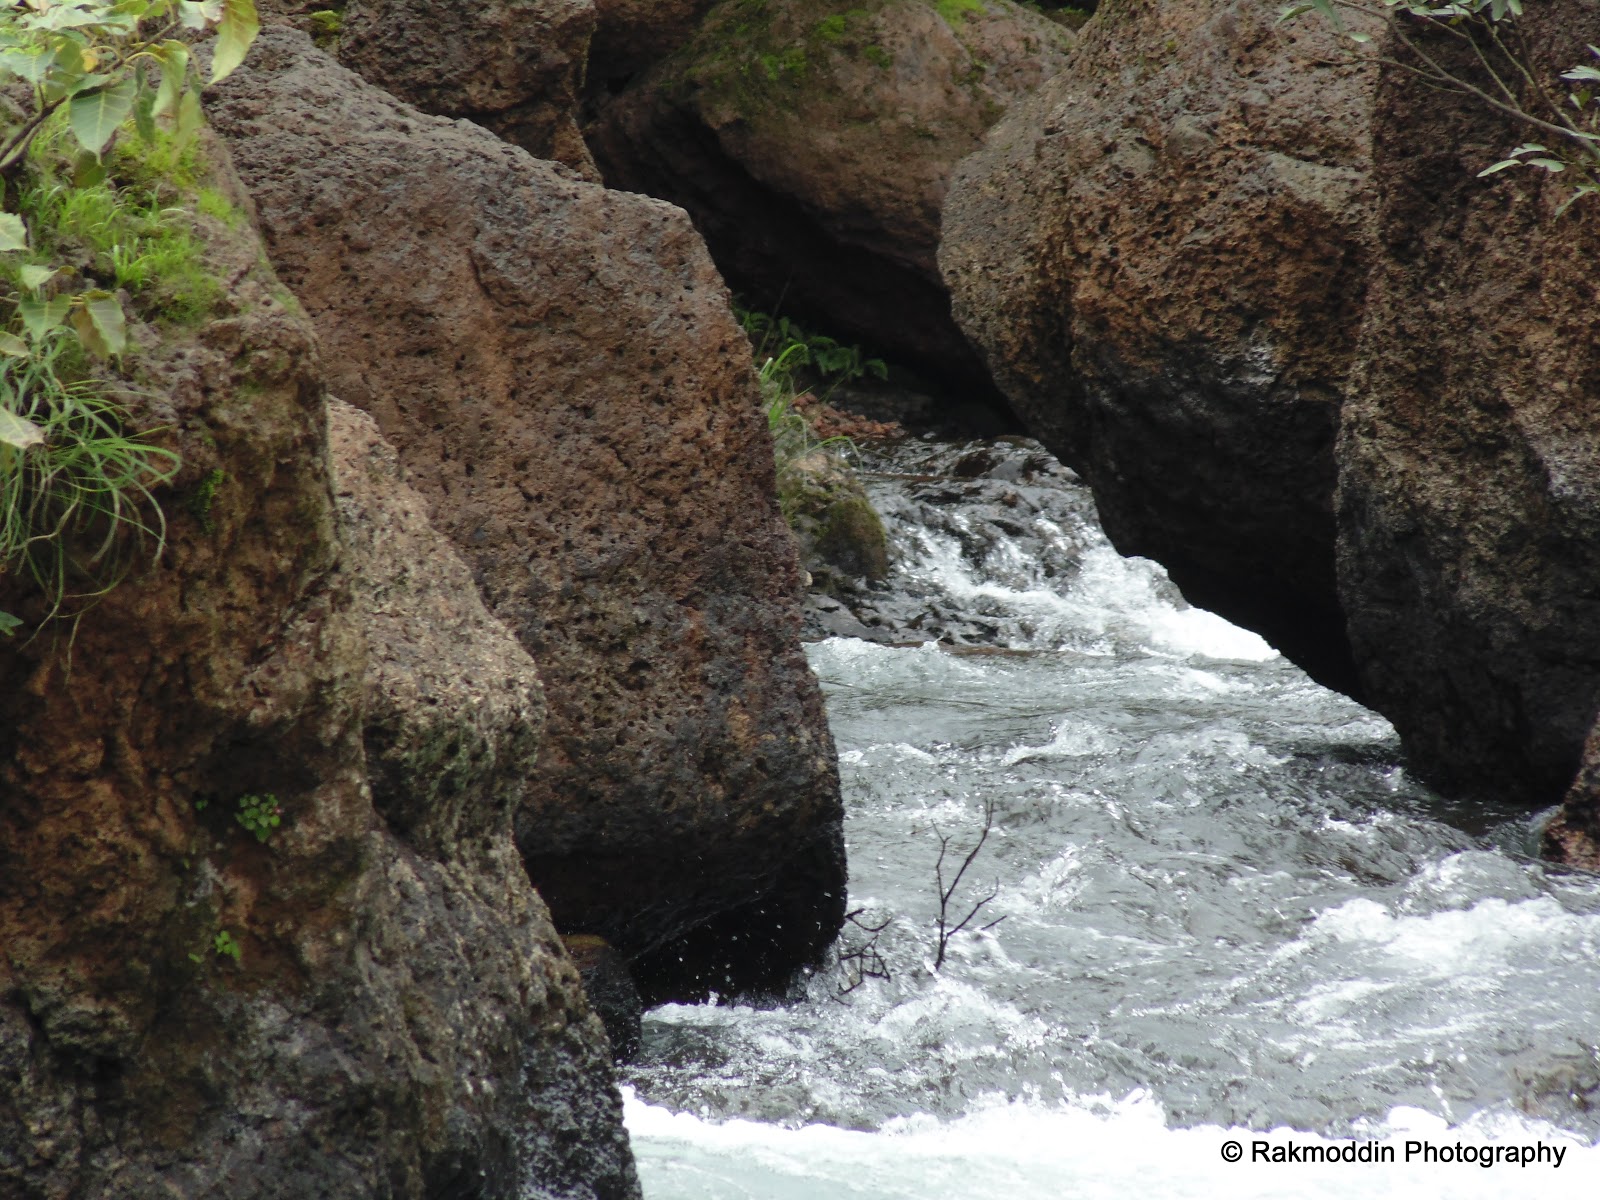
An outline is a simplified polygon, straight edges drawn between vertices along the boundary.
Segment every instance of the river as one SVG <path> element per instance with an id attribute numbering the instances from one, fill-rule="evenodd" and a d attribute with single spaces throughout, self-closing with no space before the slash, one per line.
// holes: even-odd
<path id="1" fill-rule="evenodd" d="M 1531 857 L 1536 820 L 1525 812 L 1453 807 L 1408 776 L 1394 730 L 1379 716 L 1316 685 L 1254 635 L 1185 605 L 1155 564 L 1118 557 L 1098 529 L 1086 491 L 1035 446 L 1012 439 L 964 446 L 911 442 L 866 465 L 898 557 L 891 588 L 850 606 L 880 640 L 833 636 L 810 646 L 840 751 L 855 915 L 829 964 L 800 983 L 786 1005 L 669 1005 L 647 1015 L 643 1055 L 624 1072 L 627 1118 L 648 1200 L 1022 1200 L 1114 1196 L 1589 1196 L 1600 1180 L 1600 879 L 1545 867 Z M 947 883 L 989 820 L 990 833 L 945 907 L 949 923 L 993 895 L 939 957 L 937 868 Z M 1395 1161 L 1266 1163 L 1258 1142 L 1289 1157 L 1320 1147 Z M 1529 1164 L 1441 1162 L 1528 1146 L 1545 1158 Z M 942 634 L 948 644 L 910 645 L 909 629 Z M 1246 1161 L 1223 1160 L 1231 1140 Z"/>

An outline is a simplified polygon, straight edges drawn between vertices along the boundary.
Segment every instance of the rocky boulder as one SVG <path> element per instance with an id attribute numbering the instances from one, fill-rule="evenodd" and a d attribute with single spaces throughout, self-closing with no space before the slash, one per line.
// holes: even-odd
<path id="1" fill-rule="evenodd" d="M 185 467 L 162 499 L 170 522 L 160 564 L 126 579 L 78 619 L 0 648 L 0 1193 L 18 1197 L 212 1195 L 249 1198 L 322 1196 L 637 1197 L 604 1039 L 512 846 L 509 794 L 491 763 L 455 770 L 448 798 L 419 779 L 390 785 L 386 823 L 366 786 L 363 699 L 382 715 L 367 739 L 392 756 L 409 752 L 387 739 L 394 728 L 429 729 L 435 742 L 449 721 L 416 710 L 437 689 L 417 665 L 466 660 L 453 638 L 489 627 L 462 568 L 416 520 L 418 506 L 353 470 L 341 475 L 352 554 L 344 557 L 330 471 L 322 382 L 309 322 L 267 269 L 249 224 L 196 217 L 220 291 L 199 328 L 137 326 L 127 366 L 140 381 L 124 398 L 135 428 L 159 426 Z M 459 738 L 522 748 L 538 739 L 538 691 L 509 659 L 500 664 L 524 685 L 504 698 L 460 687 Z M 32 590 L 12 575 L 0 580 L 6 611 L 40 616 Z M 213 183 L 227 190 L 224 152 L 212 145 Z M 281 824 L 250 829 L 240 817 L 275 810 Z M 451 619 L 434 640 L 439 606 Z"/>
<path id="2" fill-rule="evenodd" d="M 1578 768 L 1581 748 L 1600 703 L 1600 323 L 1593 302 L 1593 264 L 1600 259 L 1600 209 L 1584 200 L 1558 220 L 1553 212 L 1567 193 L 1558 180 L 1511 170 L 1483 180 L 1476 173 L 1528 138 L 1527 131 L 1473 97 L 1428 88 L 1398 72 L 1384 78 L 1374 136 L 1381 248 L 1339 442 L 1340 588 L 1370 702 L 1396 723 L 1415 766 L 1449 790 L 1555 803 Z M 1600 15 L 1590 3 L 1563 0 L 1530 8 L 1521 24 L 1539 68 L 1553 74 L 1589 58 L 1586 43 L 1600 43 Z M 1470 48 L 1436 34 L 1429 49 L 1460 72 L 1476 71 Z"/>
<path id="3" fill-rule="evenodd" d="M 539 662 L 548 705 L 548 735 L 518 818 L 518 844 L 562 934 L 598 935 L 632 961 L 646 999 L 776 985 L 827 946 L 843 917 L 844 871 L 837 773 L 818 688 L 798 647 L 800 566 L 774 497 L 772 456 L 746 339 L 730 315 L 726 291 L 686 216 L 670 205 L 585 184 L 470 125 L 422 115 L 344 70 L 293 30 L 264 33 L 244 68 L 215 93 L 210 109 L 256 199 L 272 260 L 318 322 L 337 393 L 374 416 L 441 527 L 466 559 L 489 606 Z"/>
<path id="4" fill-rule="evenodd" d="M 584 130 L 608 184 L 673 200 L 689 210 L 725 274 L 754 307 L 816 319 L 959 388 L 990 390 L 983 369 L 952 322 L 936 262 L 941 213 L 951 170 L 1007 107 L 1061 67 L 1074 35 L 1062 27 L 1005 0 L 725 0 L 708 13 L 690 42 L 605 102 Z"/>
<path id="5" fill-rule="evenodd" d="M 596 174 L 576 122 L 596 13 L 595 0 L 350 0 L 334 21 L 320 22 L 309 13 L 327 6 L 314 0 L 272 0 L 274 7 L 290 9 L 297 25 L 315 32 L 348 68 L 425 112 L 475 121 L 540 158 L 560 161 L 591 177 Z"/>
<path id="6" fill-rule="evenodd" d="M 1084 28 L 1069 68 L 1009 112 L 957 171 L 946 204 L 940 261 L 958 319 L 1028 429 L 1091 484 L 1107 532 L 1119 550 L 1161 561 L 1189 600 L 1260 632 L 1316 678 L 1353 694 L 1360 690 L 1336 597 L 1333 447 L 1365 298 L 1372 200 L 1368 143 L 1371 79 L 1361 71 L 1319 63 L 1338 54 L 1334 39 L 1313 22 L 1281 28 L 1274 6 L 1254 0 L 1127 0 L 1103 6 Z"/>

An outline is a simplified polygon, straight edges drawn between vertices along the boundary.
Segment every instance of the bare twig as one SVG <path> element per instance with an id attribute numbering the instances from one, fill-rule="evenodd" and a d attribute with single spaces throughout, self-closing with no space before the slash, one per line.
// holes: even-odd
<path id="1" fill-rule="evenodd" d="M 842 997 L 854 991 L 868 979 L 877 979 L 888 981 L 892 978 L 887 962 L 878 948 L 878 938 L 889 926 L 893 917 L 886 917 L 876 925 L 868 924 L 860 919 L 864 909 L 856 909 L 846 914 L 845 920 L 869 936 L 865 943 L 839 954 L 839 963 L 846 971 L 848 982 L 838 987 L 837 996 Z"/>
<path id="2" fill-rule="evenodd" d="M 966 855 L 947 886 L 944 880 L 943 869 L 952 839 L 935 828 L 934 832 L 940 841 L 940 851 L 935 870 L 939 904 L 937 923 L 938 938 L 934 969 L 939 970 L 945 960 L 950 940 L 969 926 L 987 904 L 997 898 L 999 891 L 998 878 L 988 894 L 971 906 L 964 917 L 954 923 L 950 921 L 950 905 L 967 871 L 983 848 L 993 827 L 995 810 L 993 798 L 986 798 L 984 806 L 984 820 L 978 840 Z M 980 932 L 990 929 L 1004 920 L 1004 915 L 973 931 Z"/>

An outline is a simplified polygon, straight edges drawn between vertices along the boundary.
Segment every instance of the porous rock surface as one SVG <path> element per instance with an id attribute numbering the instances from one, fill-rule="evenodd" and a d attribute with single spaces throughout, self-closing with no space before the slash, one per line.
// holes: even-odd
<path id="1" fill-rule="evenodd" d="M 1578 768 L 1581 746 L 1600 706 L 1600 322 L 1594 303 L 1593 263 L 1600 257 L 1600 210 L 1582 200 L 1558 220 L 1553 213 L 1568 191 L 1538 171 L 1506 171 L 1484 180 L 1477 173 L 1527 138 L 1527 131 L 1474 98 L 1430 89 L 1397 72 L 1384 78 L 1374 136 L 1381 248 L 1339 444 L 1340 589 L 1370 702 L 1396 723 L 1415 767 L 1444 788 L 1548 804 L 1557 802 Z M 1600 42 L 1600 10 L 1580 0 L 1530 6 L 1521 23 L 1539 69 L 1555 73 L 1591 58 L 1585 45 Z M 1475 68 L 1469 47 L 1436 35 L 1428 48 L 1470 78 Z"/>
<path id="2" fill-rule="evenodd" d="M 1189 600 L 1258 631 L 1321 681 L 1355 694 L 1359 688 L 1335 594 L 1334 440 L 1364 301 L 1372 202 L 1369 180 L 1370 76 L 1352 68 L 1318 65 L 1338 52 L 1333 38 L 1314 21 L 1280 28 L 1275 7 L 1250 0 L 1126 0 L 1103 6 L 1083 29 L 1068 68 L 1006 115 L 956 173 L 945 207 L 940 261 L 958 319 L 1027 428 L 1091 483 L 1106 531 L 1120 551 L 1161 561 Z"/>
<path id="3" fill-rule="evenodd" d="M 475 121 L 540 158 L 561 161 L 592 177 L 595 172 L 576 122 L 596 13 L 594 0 L 352 0 L 343 10 L 339 34 L 333 43 L 338 59 L 370 81 L 426 112 Z"/>
<path id="4" fill-rule="evenodd" d="M 929 0 L 725 0 L 706 15 L 691 41 L 606 102 L 584 129 L 608 184 L 670 199 L 688 209 L 729 279 L 754 308 L 816 318 L 826 328 L 861 338 L 886 355 L 924 368 L 949 385 L 989 391 L 987 376 L 953 323 L 936 263 L 941 211 L 951 171 L 1003 111 L 1062 66 L 1074 35 L 1039 15 L 1004 0 L 938 5 Z"/>
<path id="5" fill-rule="evenodd" d="M 518 843 L 562 934 L 596 934 L 632 960 L 646 998 L 775 985 L 828 944 L 843 915 L 844 874 L 837 772 L 817 686 L 798 647 L 800 567 L 772 493 L 772 459 L 746 341 L 728 311 L 726 291 L 686 216 L 670 205 L 585 184 L 468 124 L 423 116 L 341 68 L 293 30 L 265 32 L 242 71 L 217 90 L 209 107 L 256 199 L 272 260 L 319 323 L 334 389 L 374 416 L 443 530 L 465 557 L 489 606 L 538 661 L 548 704 L 547 736 L 518 819 Z"/>
<path id="6" fill-rule="evenodd" d="M 1600 721 L 1596 722 L 1585 744 L 1578 774 L 1565 796 L 1561 807 L 1544 829 L 1542 836 L 1542 850 L 1545 856 L 1555 861 L 1600 873 Z"/>
<path id="7" fill-rule="evenodd" d="M 0 1194 L 35 1200 L 88 1196 L 624 1198 L 638 1195 L 603 1036 L 510 845 L 510 808 L 490 769 L 459 771 L 455 796 L 392 796 L 395 808 L 415 814 L 408 830 L 381 818 L 366 784 L 362 697 L 402 710 L 429 689 L 409 682 L 404 642 L 422 663 L 458 653 L 431 635 L 433 612 L 405 605 L 425 596 L 483 627 L 459 564 L 411 589 L 353 581 L 354 563 L 388 581 L 429 575 L 427 564 L 385 562 L 391 549 L 440 556 L 440 545 L 358 471 L 347 474 L 352 557 L 343 558 L 326 439 L 322 381 L 308 322 L 268 272 L 253 234 L 199 219 L 225 298 L 193 336 L 134 329 L 140 385 L 125 399 L 135 427 L 161 426 L 184 471 L 164 496 L 170 539 L 161 564 L 127 579 L 71 625 L 0 647 Z M 243 795 L 274 797 L 283 823 L 261 843 L 234 819 Z M 537 690 L 502 708 L 501 743 L 537 737 Z M 14 576 L 0 582 L 4 608 L 37 619 L 39 601 Z M 369 675 L 368 629 L 379 654 Z"/>

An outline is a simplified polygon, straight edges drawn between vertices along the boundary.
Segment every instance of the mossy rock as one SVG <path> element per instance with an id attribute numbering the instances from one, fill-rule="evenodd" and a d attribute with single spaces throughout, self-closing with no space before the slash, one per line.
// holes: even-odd
<path id="1" fill-rule="evenodd" d="M 859 480 L 841 458 L 825 449 L 817 449 L 791 463 L 779 474 L 780 501 L 800 544 L 803 562 L 817 587 L 830 593 L 848 587 L 850 580 L 881 582 L 888 577 L 890 562 L 886 530 Z"/>

